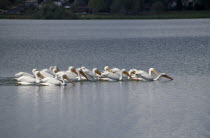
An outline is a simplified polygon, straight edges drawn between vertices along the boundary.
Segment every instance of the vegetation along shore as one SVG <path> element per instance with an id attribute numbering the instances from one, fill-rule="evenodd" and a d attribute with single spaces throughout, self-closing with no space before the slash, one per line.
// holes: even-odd
<path id="1" fill-rule="evenodd" d="M 0 0 L 0 19 L 180 19 L 203 18 L 210 18 L 210 0 Z"/>

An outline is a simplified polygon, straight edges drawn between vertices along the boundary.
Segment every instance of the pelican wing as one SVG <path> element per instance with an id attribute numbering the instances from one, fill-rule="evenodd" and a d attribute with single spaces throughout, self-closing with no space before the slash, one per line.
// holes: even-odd
<path id="1" fill-rule="evenodd" d="M 61 83 L 61 81 L 57 80 L 59 79 L 48 77 L 47 77 L 43 79 L 42 80 L 43 83 L 47 84 L 51 85 L 49 84 L 54 85 L 60 85 Z"/>
<path id="2" fill-rule="evenodd" d="M 67 77 L 73 81 L 78 81 L 78 77 L 76 76 L 72 73 L 66 73 Z"/>
<path id="3" fill-rule="evenodd" d="M 123 75 L 122 72 L 122 70 L 117 70 L 113 73 L 120 77 L 121 75 L 122 74 L 122 76 L 125 80 L 126 79 L 129 77 L 123 73 Z"/>
<path id="4" fill-rule="evenodd" d="M 36 82 L 36 79 L 32 77 L 28 76 L 22 76 L 16 79 L 16 80 L 20 82 L 34 83 Z"/>
<path id="5" fill-rule="evenodd" d="M 114 79 L 115 80 L 119 80 L 119 76 L 111 72 L 107 72 L 109 71 L 102 73 L 102 76 L 106 78 Z"/>
<path id="6" fill-rule="evenodd" d="M 49 77 L 53 78 L 55 76 L 50 73 L 44 70 L 43 70 L 39 72 L 45 77 Z"/>
<path id="7" fill-rule="evenodd" d="M 82 71 L 86 74 L 86 76 L 97 78 L 97 76 L 91 71 L 86 69 L 87 70 Z"/>
<path id="8" fill-rule="evenodd" d="M 119 68 L 115 68 L 111 69 L 111 71 L 115 73 L 121 71 Z"/>
<path id="9" fill-rule="evenodd" d="M 69 71 L 64 72 L 66 71 L 60 71 L 56 73 L 59 79 L 61 79 L 61 75 L 65 74 L 70 80 L 74 81 L 78 81 L 78 77 L 74 75 L 75 74 Z"/>
<path id="10" fill-rule="evenodd" d="M 146 72 L 141 70 L 140 70 L 136 72 L 137 77 L 142 78 L 146 80 L 150 81 L 154 80 L 154 78 Z"/>
<path id="11" fill-rule="evenodd" d="M 26 72 L 18 72 L 20 73 L 16 73 L 15 76 L 16 77 L 27 76 L 34 77 L 34 76 Z"/>

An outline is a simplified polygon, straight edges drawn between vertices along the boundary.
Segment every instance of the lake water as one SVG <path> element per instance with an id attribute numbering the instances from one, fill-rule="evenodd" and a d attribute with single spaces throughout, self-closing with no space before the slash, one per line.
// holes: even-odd
<path id="1" fill-rule="evenodd" d="M 93 138 L 206 138 L 210 138 L 210 23 L 210 19 L 198 19 L 196 20 L 80 20 L 76 21 L 30 20 L 0 20 L 0 138 Z M 33 68 L 42 69 L 54 65 L 58 66 L 61 70 L 66 70 L 71 65 L 78 67 L 85 66 L 90 69 L 96 67 L 101 71 L 105 65 L 126 69 L 135 68 L 147 71 L 153 66 L 158 72 L 164 72 L 175 79 L 172 81 L 163 80 L 154 82 L 84 82 L 78 82 L 74 88 L 70 85 L 63 87 L 16 86 L 12 77 L 16 73 L 21 71 L 30 72 Z"/>

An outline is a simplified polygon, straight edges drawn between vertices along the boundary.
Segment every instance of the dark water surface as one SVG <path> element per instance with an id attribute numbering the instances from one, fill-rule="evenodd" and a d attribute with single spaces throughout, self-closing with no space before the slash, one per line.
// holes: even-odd
<path id="1" fill-rule="evenodd" d="M 57 21 L 27 20 L 0 20 L 0 138 L 60 138 L 148 138 L 210 138 L 210 97 L 210 19 L 200 19 L 198 20 L 110 20 Z M 75 87 L 68 86 L 64 87 L 16 86 L 12 76 L 19 71 L 31 72 L 32 68 L 42 69 L 53 65 L 58 66 L 61 70 L 65 70 L 71 65 L 76 67 L 85 66 L 88 68 L 98 67 L 101 71 L 105 65 L 127 69 L 134 68 L 141 69 L 147 71 L 150 67 L 154 67 L 157 71 L 166 73 L 174 78 L 174 81 L 162 80 L 158 82 L 78 82 Z"/>

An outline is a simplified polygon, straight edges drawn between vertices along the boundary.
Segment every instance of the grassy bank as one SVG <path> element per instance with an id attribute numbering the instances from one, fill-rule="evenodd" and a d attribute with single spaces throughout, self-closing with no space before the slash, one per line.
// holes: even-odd
<path id="1" fill-rule="evenodd" d="M 81 14 L 80 19 L 185 19 L 202 18 L 210 18 L 210 11 L 181 11 L 179 12 L 171 12 L 153 13 L 145 13 L 138 15 L 119 15 L 101 14 L 92 14 L 82 15 Z"/>
<path id="2" fill-rule="evenodd" d="M 0 15 L 0 19 L 34 19 L 34 17 L 30 15 Z"/>
<path id="3" fill-rule="evenodd" d="M 152 13 L 151 12 L 147 13 L 143 13 L 138 15 L 129 15 L 111 14 L 92 14 L 78 15 L 78 19 L 186 19 L 203 18 L 210 18 L 210 11 L 181 11 L 177 12 L 173 11 L 174 12 L 170 11 L 171 12 Z M 0 15 L 0 19 L 37 19 L 33 17 L 35 16 L 30 15 Z"/>

